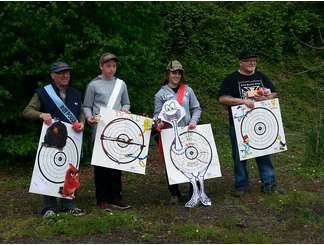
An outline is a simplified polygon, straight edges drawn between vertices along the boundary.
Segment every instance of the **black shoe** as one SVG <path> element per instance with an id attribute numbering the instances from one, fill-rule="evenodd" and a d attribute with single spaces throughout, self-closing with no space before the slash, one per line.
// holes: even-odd
<path id="1" fill-rule="evenodd" d="M 123 210 L 131 208 L 131 206 L 121 197 L 117 197 L 119 198 L 116 198 L 112 201 L 108 203 L 108 208 L 110 205 L 110 207 Z"/>
<path id="2" fill-rule="evenodd" d="M 169 204 L 172 205 L 177 205 L 180 201 L 180 197 L 178 196 L 171 196 L 170 201 L 169 199 Z"/>
<path id="3" fill-rule="evenodd" d="M 235 197 L 241 197 L 246 194 L 247 190 L 234 190 L 233 195 Z"/>
<path id="4" fill-rule="evenodd" d="M 272 193 L 283 195 L 287 195 L 287 192 L 283 189 L 279 187 L 276 185 L 268 185 L 261 187 L 261 191 L 265 194 L 274 194 Z"/>

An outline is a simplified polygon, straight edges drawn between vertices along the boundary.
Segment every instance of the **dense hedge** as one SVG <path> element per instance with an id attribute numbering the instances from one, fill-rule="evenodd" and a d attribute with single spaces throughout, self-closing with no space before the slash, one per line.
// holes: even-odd
<path id="1" fill-rule="evenodd" d="M 21 112 L 33 94 L 35 89 L 48 81 L 48 70 L 51 63 L 61 58 L 73 66 L 72 85 L 84 91 L 89 80 L 98 73 L 98 58 L 103 52 L 111 51 L 118 55 L 121 61 L 116 74 L 127 81 L 133 112 L 151 114 L 153 110 L 153 96 L 159 87 L 167 61 L 174 58 L 179 59 L 184 65 L 189 83 L 197 91 L 205 111 L 212 111 L 216 102 L 215 93 L 223 77 L 237 66 L 237 54 L 241 49 L 253 47 L 263 58 L 269 64 L 285 61 L 287 55 L 299 55 L 301 48 L 300 44 L 291 33 L 292 30 L 301 40 L 312 40 L 316 44 L 315 34 L 318 27 L 323 26 L 323 5 L 319 2 L 309 3 L 289 2 L 142 2 L 0 2 L 0 25 L 1 23 L 0 46 L 0 152 L 2 159 L 33 158 L 37 144 L 39 127 L 34 124 L 27 123 L 21 116 Z M 213 121 L 213 118 L 205 117 L 204 120 Z"/>

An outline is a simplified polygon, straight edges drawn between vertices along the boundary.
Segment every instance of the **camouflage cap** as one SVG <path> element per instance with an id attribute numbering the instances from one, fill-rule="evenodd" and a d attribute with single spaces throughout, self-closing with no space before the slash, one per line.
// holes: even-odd
<path id="1" fill-rule="evenodd" d="M 119 60 L 116 55 L 113 54 L 108 52 L 109 53 L 104 53 L 100 58 L 99 63 L 100 65 L 104 63 L 109 61 L 110 60 L 115 60 L 117 63 Z"/>
<path id="2" fill-rule="evenodd" d="M 184 71 L 184 70 L 180 62 L 176 60 L 173 60 L 172 62 L 171 60 L 167 66 L 167 70 L 172 71 L 174 71 L 179 70 Z"/>

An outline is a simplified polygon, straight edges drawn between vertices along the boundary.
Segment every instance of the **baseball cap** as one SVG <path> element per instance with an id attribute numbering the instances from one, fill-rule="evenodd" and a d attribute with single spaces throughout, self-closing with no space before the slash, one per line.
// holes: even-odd
<path id="1" fill-rule="evenodd" d="M 115 59 L 117 63 L 119 60 L 116 55 L 113 54 L 108 52 L 109 53 L 104 53 L 100 58 L 99 63 L 102 64 L 109 61 L 110 60 L 114 59 L 114 61 Z"/>
<path id="2" fill-rule="evenodd" d="M 242 60 L 250 58 L 256 58 L 257 56 L 255 52 L 253 51 L 247 50 L 243 50 L 245 51 L 241 51 L 238 58 L 240 59 L 238 60 Z"/>
<path id="3" fill-rule="evenodd" d="M 184 70 L 180 62 L 176 60 L 172 60 L 174 61 L 170 61 L 167 66 L 167 70 L 172 71 L 179 70 L 184 71 Z"/>
<path id="4" fill-rule="evenodd" d="M 71 70 L 71 68 L 67 63 L 63 62 L 56 62 L 52 64 L 50 70 L 50 72 L 54 72 L 54 73 L 63 71 L 67 70 Z"/>

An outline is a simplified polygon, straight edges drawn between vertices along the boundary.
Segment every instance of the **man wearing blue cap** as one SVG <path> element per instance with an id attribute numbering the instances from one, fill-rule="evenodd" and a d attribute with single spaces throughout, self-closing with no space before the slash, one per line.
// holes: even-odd
<path id="1" fill-rule="evenodd" d="M 70 86 L 70 66 L 64 62 L 56 62 L 51 65 L 50 72 L 51 83 L 41 88 L 37 89 L 35 93 L 23 112 L 24 117 L 30 120 L 40 120 L 46 124 L 51 125 L 54 117 L 62 121 L 69 123 L 77 122 L 77 126 L 72 128 L 77 132 L 83 131 L 85 118 L 81 108 L 81 92 L 71 87 Z M 41 213 L 45 218 L 54 215 L 57 211 L 57 199 L 58 198 L 44 195 L 43 198 L 43 208 Z M 61 199 L 63 211 L 70 213 L 76 216 L 79 216 L 85 214 L 82 210 L 76 207 L 74 200 L 65 199 Z M 65 113 L 58 108 L 57 99 L 65 109 L 66 107 Z M 56 103 L 53 97 L 57 98 Z M 51 92 L 47 89 L 50 88 Z M 69 114 L 66 113 L 67 110 Z"/>
<path id="2" fill-rule="evenodd" d="M 242 51 L 239 55 L 239 69 L 226 77 L 221 85 L 219 93 L 219 102 L 227 107 L 229 115 L 229 119 L 230 129 L 229 133 L 232 146 L 232 155 L 234 163 L 235 187 L 234 195 L 238 197 L 242 196 L 248 189 L 249 185 L 249 181 L 247 169 L 247 161 L 240 161 L 235 132 L 231 109 L 231 106 L 243 104 L 250 108 L 254 108 L 254 101 L 260 101 L 268 99 L 276 98 L 278 95 L 272 82 L 266 75 L 256 70 L 256 61 L 257 55 L 252 51 Z M 276 187 L 276 181 L 275 170 L 270 155 L 257 157 L 256 160 L 259 170 L 261 182 L 262 182 L 261 191 L 265 193 L 279 192 L 284 193 Z"/>

